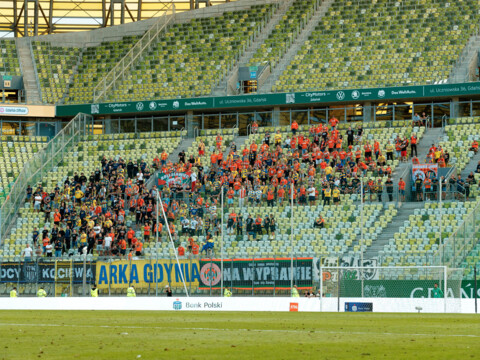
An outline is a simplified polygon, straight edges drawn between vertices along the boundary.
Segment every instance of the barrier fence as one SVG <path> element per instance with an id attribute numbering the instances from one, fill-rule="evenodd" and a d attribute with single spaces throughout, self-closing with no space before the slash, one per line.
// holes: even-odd
<path id="1" fill-rule="evenodd" d="M 167 284 L 175 296 L 186 296 L 180 274 L 183 273 L 189 296 L 223 296 L 221 288 L 230 290 L 233 296 L 292 296 L 291 273 L 293 269 L 293 282 L 297 289 L 300 297 L 309 296 L 333 298 L 474 298 L 479 296 L 475 280 L 463 280 L 463 269 L 453 269 L 442 266 L 384 267 L 372 266 L 325 266 L 325 257 L 273 257 L 265 258 L 259 257 L 231 259 L 203 258 L 189 256 L 179 259 L 179 266 L 173 257 L 160 259 L 147 258 L 127 260 L 113 259 L 75 261 L 38 259 L 34 261 L 27 261 L 0 263 L 0 296 L 8 296 L 11 290 L 16 287 L 20 297 L 36 296 L 37 291 L 42 287 L 51 296 L 90 296 L 90 288 L 96 283 L 100 296 L 125 296 L 127 287 L 134 286 L 137 296 L 166 296 Z M 434 288 L 437 283 L 440 294 Z"/>

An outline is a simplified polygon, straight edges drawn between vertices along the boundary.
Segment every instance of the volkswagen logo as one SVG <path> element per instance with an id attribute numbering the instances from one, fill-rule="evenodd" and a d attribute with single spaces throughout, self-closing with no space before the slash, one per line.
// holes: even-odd
<path id="1" fill-rule="evenodd" d="M 141 102 L 138 102 L 136 105 L 136 109 L 139 111 L 143 110 L 144 106 L 145 105 Z"/>
<path id="2" fill-rule="evenodd" d="M 339 91 L 338 93 L 337 91 L 336 98 L 339 100 L 343 100 L 345 97 L 345 93 L 343 91 Z"/>

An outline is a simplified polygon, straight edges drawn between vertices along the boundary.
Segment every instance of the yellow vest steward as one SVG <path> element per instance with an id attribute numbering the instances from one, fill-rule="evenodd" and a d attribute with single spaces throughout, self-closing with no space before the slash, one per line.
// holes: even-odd
<path id="1" fill-rule="evenodd" d="M 10 293 L 10 297 L 17 297 L 17 291 L 15 290 L 11 290 Z"/>
<path id="2" fill-rule="evenodd" d="M 127 290 L 127 297 L 136 297 L 135 289 L 133 287 L 129 287 Z"/>
<path id="3" fill-rule="evenodd" d="M 39 289 L 37 292 L 37 297 L 46 297 L 47 295 L 46 291 L 43 289 Z"/>
<path id="4" fill-rule="evenodd" d="M 98 297 L 98 289 L 91 289 L 91 297 Z"/>

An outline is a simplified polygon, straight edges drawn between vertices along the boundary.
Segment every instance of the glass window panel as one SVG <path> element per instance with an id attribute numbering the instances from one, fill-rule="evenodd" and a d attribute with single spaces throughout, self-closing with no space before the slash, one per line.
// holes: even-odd
<path id="1" fill-rule="evenodd" d="M 279 116 L 279 125 L 282 126 L 290 126 L 290 111 L 280 111 Z"/>
<path id="2" fill-rule="evenodd" d="M 227 129 L 235 127 L 237 123 L 237 118 L 236 113 L 233 113 L 229 114 L 221 114 L 221 127 L 223 128 L 227 128 Z"/>
<path id="3" fill-rule="evenodd" d="M 147 118 L 149 119 L 137 119 L 137 132 L 151 132 L 152 130 L 152 118 Z"/>
<path id="4" fill-rule="evenodd" d="M 153 120 L 153 128 L 155 132 L 164 131 L 168 131 L 168 117 L 154 117 Z"/>
<path id="5" fill-rule="evenodd" d="M 297 111 L 292 111 L 292 123 L 294 119 L 295 120 L 296 120 L 299 125 L 308 125 L 309 122 L 308 117 L 308 110 L 295 110 Z"/>

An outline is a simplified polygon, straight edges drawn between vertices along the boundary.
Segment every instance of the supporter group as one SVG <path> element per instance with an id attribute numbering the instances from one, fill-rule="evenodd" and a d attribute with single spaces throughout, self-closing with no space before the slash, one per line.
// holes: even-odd
<path id="1" fill-rule="evenodd" d="M 174 163 L 166 152 L 159 153 L 151 163 L 120 158 L 116 160 L 103 158 L 96 171 L 90 174 L 77 173 L 49 191 L 41 186 L 27 187 L 27 201 L 32 203 L 34 211 L 44 213 L 45 228 L 35 228 L 32 240 L 33 248 L 24 249 L 23 254 L 27 260 L 33 257 L 59 257 L 82 253 L 129 258 L 143 255 L 143 244 L 155 240 L 158 231 L 160 241 L 173 240 L 180 256 L 208 253 L 215 250 L 215 239 L 221 234 L 221 192 L 224 191 L 226 230 L 228 234 L 242 235 L 247 233 L 252 242 L 265 233 L 275 239 L 276 219 L 274 211 L 260 212 L 260 209 L 286 205 L 292 200 L 297 205 L 339 205 L 343 194 L 359 194 L 361 178 L 373 174 L 364 184 L 364 199 L 370 201 L 393 201 L 394 194 L 405 200 L 405 181 L 401 178 L 395 185 L 392 179 L 392 160 L 435 163 L 442 167 L 448 166 L 450 155 L 438 145 L 432 144 L 425 159 L 418 159 L 417 146 L 419 142 L 415 133 L 409 138 L 398 136 L 392 144 L 389 140 L 383 148 L 378 139 L 366 140 L 362 125 L 344 130 L 338 130 L 338 120 L 332 116 L 328 123 L 313 125 L 306 131 L 299 131 L 299 126 L 294 120 L 288 133 L 266 131 L 260 145 L 255 142 L 239 150 L 233 142 L 226 152 L 222 152 L 223 139 L 220 131 L 215 138 L 216 147 L 207 160 L 205 143 L 200 140 L 196 154 L 187 158 L 183 150 Z M 438 184 L 436 177 L 413 180 L 418 201 L 422 201 L 424 196 L 436 197 Z M 149 181 L 157 170 L 174 180 L 159 185 Z M 455 184 L 465 192 L 475 180 L 472 173 L 466 180 L 457 179 Z M 173 174 L 184 173 L 190 181 L 184 183 L 176 181 Z M 163 209 L 156 215 L 157 194 L 161 196 Z M 249 215 L 245 218 L 234 209 L 248 207 Z M 321 215 L 311 227 L 324 227 L 324 221 Z M 259 133 L 258 123 L 252 122 L 252 134 Z M 474 140 L 471 151 L 478 151 L 478 143 Z M 203 236 L 205 243 L 197 244 L 198 236 Z"/>

